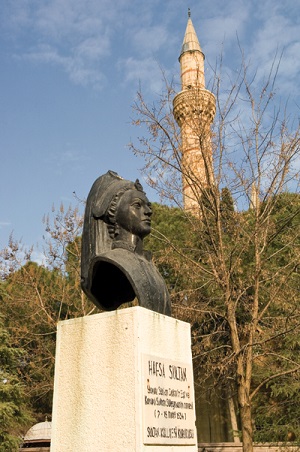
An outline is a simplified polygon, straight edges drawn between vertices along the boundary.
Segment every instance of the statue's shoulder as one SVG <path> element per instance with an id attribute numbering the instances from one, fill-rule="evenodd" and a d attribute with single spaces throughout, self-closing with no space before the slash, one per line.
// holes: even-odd
<path id="1" fill-rule="evenodd" d="M 124 247 L 118 247 L 110 250 L 98 256 L 98 259 L 112 263 L 120 264 L 125 267 L 130 267 L 130 265 L 139 266 L 141 262 L 147 263 L 151 265 L 154 265 L 152 261 L 152 253 L 147 251 L 143 251 L 143 254 L 139 254 L 132 251 Z"/>

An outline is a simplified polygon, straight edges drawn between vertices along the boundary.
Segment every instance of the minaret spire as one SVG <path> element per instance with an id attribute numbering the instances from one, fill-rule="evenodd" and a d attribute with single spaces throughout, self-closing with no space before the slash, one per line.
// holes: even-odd
<path id="1" fill-rule="evenodd" d="M 182 90 L 186 87 L 200 83 L 203 87 L 205 86 L 204 73 L 204 61 L 205 57 L 203 53 L 195 30 L 192 21 L 189 16 L 188 20 L 180 54 L 179 59 L 180 64 L 181 68 L 181 72 Z"/>
<path id="2" fill-rule="evenodd" d="M 175 97 L 173 103 L 173 112 L 176 120 L 181 129 L 182 150 L 182 164 L 183 183 L 184 209 L 194 211 L 199 209 L 199 202 L 203 191 L 213 184 L 212 154 L 211 133 L 211 124 L 214 118 L 215 112 L 215 97 L 211 92 L 205 89 L 204 64 L 205 57 L 203 53 L 191 19 L 190 9 L 188 9 L 188 20 L 181 51 L 179 58 L 181 73 L 181 91 Z"/>

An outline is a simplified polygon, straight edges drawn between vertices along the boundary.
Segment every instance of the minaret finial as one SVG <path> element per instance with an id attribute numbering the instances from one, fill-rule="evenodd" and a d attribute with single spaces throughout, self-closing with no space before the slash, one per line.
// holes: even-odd
<path id="1" fill-rule="evenodd" d="M 188 9 L 188 18 L 192 17 L 191 16 L 191 11 L 189 7 Z"/>

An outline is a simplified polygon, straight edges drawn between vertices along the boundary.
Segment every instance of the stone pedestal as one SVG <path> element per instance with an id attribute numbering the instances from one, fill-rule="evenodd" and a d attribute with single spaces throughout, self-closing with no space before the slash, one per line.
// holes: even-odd
<path id="1" fill-rule="evenodd" d="M 60 322 L 58 326 L 55 373 L 51 452 L 113 452 L 154 451 L 197 451 L 197 438 L 195 424 L 195 410 L 191 352 L 190 325 L 177 320 L 140 307 L 124 309 Z"/>

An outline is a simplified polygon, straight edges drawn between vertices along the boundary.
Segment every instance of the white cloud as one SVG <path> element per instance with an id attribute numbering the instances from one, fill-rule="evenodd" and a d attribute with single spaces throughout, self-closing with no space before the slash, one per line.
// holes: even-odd
<path id="1" fill-rule="evenodd" d="M 214 56 L 219 55 L 222 43 L 224 43 L 227 50 L 233 45 L 237 45 L 237 37 L 241 38 L 244 36 L 245 30 L 246 22 L 249 17 L 249 13 L 248 8 L 237 8 L 233 14 L 220 14 L 206 20 L 203 27 L 203 34 L 207 41 L 204 51 L 207 55 Z"/>
<path id="2" fill-rule="evenodd" d="M 152 89 L 157 90 L 160 78 L 158 64 L 166 66 L 170 50 L 175 48 L 179 52 L 184 32 L 184 25 L 187 18 L 187 6 L 183 0 L 167 0 L 161 5 L 156 1 L 143 3 L 137 0 L 113 0 L 50 0 L 46 1 L 36 0 L 6 0 L 1 27 L 11 31 L 11 40 L 23 38 L 23 47 L 18 45 L 18 54 L 42 62 L 59 66 L 65 71 L 74 83 L 91 86 L 98 89 L 103 88 L 106 76 L 110 76 L 107 61 L 110 66 L 121 60 L 119 67 L 124 71 L 124 78 L 128 83 L 140 79 Z M 239 66 L 240 59 L 237 36 L 246 55 L 255 67 L 259 68 L 259 76 L 268 72 L 277 49 L 284 49 L 282 87 L 297 92 L 298 85 L 294 80 L 299 72 L 299 16 L 295 0 L 255 0 L 251 2 L 244 0 L 229 0 L 225 3 L 221 0 L 204 0 L 201 4 L 191 1 L 192 19 L 202 47 L 207 59 L 207 68 L 219 56 L 224 42 L 224 64 L 233 70 Z M 178 11 L 185 15 L 186 19 L 181 18 L 182 32 L 178 33 Z M 175 60 L 172 69 L 177 66 Z"/>
<path id="3" fill-rule="evenodd" d="M 170 45 L 169 41 L 170 37 L 168 34 L 167 30 L 164 26 L 160 25 L 161 26 L 144 27 L 140 28 L 132 34 L 132 39 L 135 47 L 140 53 L 147 54 L 152 54 L 157 51 L 161 49 L 162 47 L 166 47 Z"/>
<path id="4" fill-rule="evenodd" d="M 223 72 L 234 76 L 235 70 L 240 68 L 242 57 L 241 51 L 244 53 L 245 61 L 252 73 L 256 73 L 256 83 L 261 84 L 269 75 L 272 65 L 277 64 L 282 53 L 278 73 L 276 87 L 279 94 L 285 98 L 290 97 L 299 97 L 299 71 L 300 67 L 299 56 L 300 45 L 299 22 L 300 18 L 295 0 L 271 0 L 247 2 L 243 0 L 230 0 L 225 4 L 217 0 L 211 4 L 207 3 L 206 17 L 202 24 L 200 10 L 197 14 L 197 18 L 200 28 L 196 28 L 203 50 L 206 55 L 206 63 L 207 81 L 211 73 L 210 67 L 215 67 L 215 62 L 222 52 L 223 60 Z"/>
<path id="5" fill-rule="evenodd" d="M 257 68 L 257 77 L 261 80 L 267 76 L 273 63 L 277 64 L 281 57 L 278 73 L 277 86 L 281 93 L 287 96 L 299 93 L 299 83 L 298 76 L 300 67 L 299 58 L 300 43 L 299 26 L 293 15 L 287 15 L 285 10 L 278 6 L 273 9 L 265 9 L 265 15 L 261 17 L 260 27 L 252 37 L 251 46 L 248 46 L 248 55 L 251 60 L 253 65 Z"/>
<path id="6" fill-rule="evenodd" d="M 80 58 L 89 60 L 90 61 L 97 61 L 102 57 L 108 55 L 110 51 L 110 41 L 108 36 L 105 35 L 100 38 L 100 36 L 91 36 L 85 39 L 75 47 L 75 55 Z"/>
<path id="7" fill-rule="evenodd" d="M 138 83 L 141 82 L 143 92 L 147 92 L 151 91 L 155 93 L 159 93 L 164 87 L 161 70 L 158 63 L 155 59 L 150 57 L 142 59 L 137 59 L 130 57 L 126 59 L 119 62 L 119 69 L 123 71 L 125 75 L 124 82 L 134 82 L 135 88 L 138 89 Z"/>
<path id="8" fill-rule="evenodd" d="M 101 70 L 100 65 L 103 58 L 110 55 L 113 37 L 116 31 L 117 25 L 113 21 L 118 18 L 118 12 L 123 9 L 124 0 L 116 0 L 112 6 L 110 0 L 51 0 L 47 2 L 25 0 L 17 3 L 21 8 L 16 9 L 15 2 L 11 0 L 6 11 L 6 29 L 10 31 L 14 39 L 23 38 L 22 46 L 18 46 L 18 57 L 60 66 L 64 69 L 74 83 L 85 85 L 91 85 L 97 88 L 102 88 L 105 77 Z"/>
<path id="9" fill-rule="evenodd" d="M 97 89 L 101 89 L 105 82 L 105 76 L 99 69 L 97 58 L 94 56 L 92 59 L 93 48 L 89 48 L 88 55 L 80 49 L 76 49 L 75 53 L 70 52 L 69 54 L 65 55 L 61 54 L 57 48 L 47 44 L 41 44 L 23 54 L 21 58 L 38 62 L 55 65 L 61 67 L 69 76 L 72 81 L 76 84 L 83 85 L 83 86 L 90 85 Z"/>

